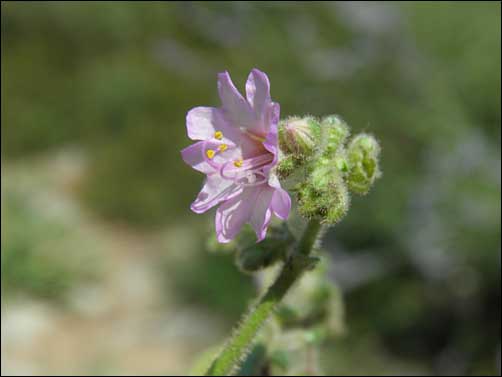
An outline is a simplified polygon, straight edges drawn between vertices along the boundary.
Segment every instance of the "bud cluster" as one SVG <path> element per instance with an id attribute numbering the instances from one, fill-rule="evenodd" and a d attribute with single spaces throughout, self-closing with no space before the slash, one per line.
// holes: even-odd
<path id="1" fill-rule="evenodd" d="M 320 121 L 310 116 L 303 118 L 294 117 L 286 119 L 279 124 L 279 143 L 281 150 L 281 158 L 277 168 L 277 173 L 280 179 L 287 180 L 301 173 L 294 183 L 292 189 L 297 193 L 299 214 L 308 219 L 318 219 L 324 224 L 335 224 L 347 213 L 350 202 L 350 196 L 349 191 L 358 194 L 366 194 L 380 174 L 378 163 L 380 148 L 378 143 L 373 136 L 366 134 L 359 134 L 349 140 L 350 130 L 347 124 L 338 115 L 330 115 Z"/>

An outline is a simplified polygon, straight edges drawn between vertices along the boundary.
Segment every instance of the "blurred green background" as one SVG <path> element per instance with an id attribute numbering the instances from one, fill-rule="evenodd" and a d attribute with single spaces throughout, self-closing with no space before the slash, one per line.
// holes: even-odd
<path id="1" fill-rule="evenodd" d="M 179 151 L 190 143 L 185 133 L 185 113 L 198 105 L 217 106 L 216 73 L 227 69 L 240 89 L 254 66 L 270 75 L 273 99 L 281 104 L 281 115 L 340 113 L 356 132 L 372 132 L 381 140 L 383 177 L 367 198 L 354 198 L 348 217 L 328 233 L 325 245 L 334 260 L 332 275 L 345 294 L 347 333 L 327 343 L 321 356 L 327 374 L 361 374 L 500 375 L 501 313 L 501 7 L 499 2 L 426 3 L 302 2 L 168 2 L 32 3 L 1 2 L 1 186 L 2 374 L 186 374 L 198 353 L 223 340 L 255 294 L 251 279 L 240 274 L 229 256 L 206 252 L 206 237 L 212 233 L 212 215 L 197 216 L 188 209 L 203 179 L 182 162 Z"/>

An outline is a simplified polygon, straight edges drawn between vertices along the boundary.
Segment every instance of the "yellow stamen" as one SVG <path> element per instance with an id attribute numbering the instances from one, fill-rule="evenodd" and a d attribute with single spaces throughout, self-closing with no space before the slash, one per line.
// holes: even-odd
<path id="1" fill-rule="evenodd" d="M 221 140 L 223 137 L 223 133 L 221 131 L 217 131 L 214 133 L 214 137 L 218 140 Z"/>
<path id="2" fill-rule="evenodd" d="M 224 152 L 228 147 L 228 145 L 226 144 L 220 144 L 218 148 L 220 152 Z"/>
<path id="3" fill-rule="evenodd" d="M 210 159 L 212 159 L 214 156 L 216 152 L 214 150 L 210 149 L 209 148 L 206 152 L 206 156 Z"/>
<path id="4" fill-rule="evenodd" d="M 241 159 L 234 161 L 234 166 L 237 167 L 242 167 L 243 163 L 243 160 Z"/>

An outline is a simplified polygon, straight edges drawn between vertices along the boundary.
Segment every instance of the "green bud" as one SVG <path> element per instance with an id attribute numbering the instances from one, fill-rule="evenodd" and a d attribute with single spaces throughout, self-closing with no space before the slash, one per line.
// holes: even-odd
<path id="1" fill-rule="evenodd" d="M 320 206 L 318 202 L 322 200 L 322 192 L 315 190 L 311 185 L 306 182 L 298 185 L 298 211 L 301 216 L 309 220 L 317 218 L 323 215 L 319 210 Z"/>
<path id="2" fill-rule="evenodd" d="M 276 169 L 276 173 L 280 180 L 284 179 L 288 177 L 293 174 L 293 173 L 300 164 L 300 160 L 299 162 L 293 155 L 288 155 L 280 159 L 277 165 Z"/>
<path id="3" fill-rule="evenodd" d="M 334 164 L 336 167 L 340 172 L 345 174 L 346 173 L 349 171 L 349 165 L 345 155 L 337 155 L 334 160 Z"/>
<path id="4" fill-rule="evenodd" d="M 300 214 L 308 219 L 318 219 L 324 224 L 331 225 L 336 223 L 341 220 L 348 210 L 350 202 L 350 197 L 345 183 L 340 173 L 336 168 L 335 164 L 327 165 L 323 164 L 321 159 L 319 164 L 317 164 L 306 182 L 299 186 L 298 195 L 298 201 L 299 203 L 298 210 Z"/>
<path id="5" fill-rule="evenodd" d="M 322 139 L 324 143 L 323 153 L 326 155 L 332 155 L 336 153 L 344 144 L 350 134 L 350 130 L 347 124 L 343 120 L 340 116 L 336 115 L 331 115 L 324 118 L 321 123 L 322 135 Z"/>
<path id="6" fill-rule="evenodd" d="M 296 117 L 291 117 L 279 123 L 279 145 L 282 152 L 286 155 L 293 155 L 298 159 L 307 158 L 313 154 L 319 142 L 321 134 L 319 123 L 312 117 L 306 117 L 302 118 Z"/>
<path id="7" fill-rule="evenodd" d="M 326 164 L 326 160 L 321 158 L 319 162 L 315 167 L 311 173 L 309 178 L 309 182 L 313 187 L 316 190 L 320 192 L 328 189 L 329 184 L 332 179 L 332 175 L 334 174 L 334 165 L 330 160 Z"/>
<path id="8" fill-rule="evenodd" d="M 330 188 L 329 195 L 329 203 L 325 217 L 321 222 L 325 224 L 331 225 L 335 224 L 341 220 L 345 216 L 348 211 L 350 204 L 350 196 L 346 184 L 341 178 L 337 178 L 332 184 Z"/>
<path id="9" fill-rule="evenodd" d="M 372 135 L 364 134 L 359 134 L 353 138 L 349 145 L 347 152 L 347 156 L 349 164 L 349 171 L 347 179 L 348 187 L 352 192 L 363 195 L 369 191 L 376 179 L 380 177 L 381 173 L 379 167 L 379 161 L 380 147 L 377 141 Z"/>

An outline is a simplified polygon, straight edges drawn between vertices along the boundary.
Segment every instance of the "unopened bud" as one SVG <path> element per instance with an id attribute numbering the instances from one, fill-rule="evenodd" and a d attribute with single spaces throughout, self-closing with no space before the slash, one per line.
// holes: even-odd
<path id="1" fill-rule="evenodd" d="M 350 130 L 347 124 L 343 120 L 340 116 L 336 115 L 331 115 L 324 118 L 321 123 L 322 135 L 322 139 L 324 144 L 324 155 L 334 155 L 344 144 L 350 134 Z"/>
<path id="2" fill-rule="evenodd" d="M 312 117 L 306 117 L 302 118 L 292 117 L 282 121 L 279 125 L 279 143 L 281 151 L 286 155 L 292 155 L 298 158 L 305 158 L 310 156 L 314 153 L 315 149 L 318 145 L 320 138 L 320 124 Z"/>
<path id="3" fill-rule="evenodd" d="M 293 173 L 297 168 L 300 164 L 300 160 L 299 162 L 293 155 L 288 155 L 286 156 L 282 156 L 279 161 L 276 168 L 276 173 L 280 180 L 286 179 L 288 177 L 293 174 Z"/>
<path id="4" fill-rule="evenodd" d="M 300 214 L 309 219 L 318 219 L 324 224 L 331 225 L 340 221 L 347 212 L 350 204 L 350 197 L 346 185 L 341 176 L 332 169 L 327 169 L 323 166 L 313 171 L 308 182 L 302 185 L 298 192 L 298 198 L 299 204 L 298 209 Z"/>
<path id="5" fill-rule="evenodd" d="M 355 193 L 360 194 L 366 194 L 370 189 L 376 179 L 380 177 L 381 173 L 379 167 L 378 161 L 380 152 L 380 147 L 377 141 L 372 135 L 364 134 L 359 134 L 351 141 L 347 150 L 347 156 L 349 164 L 349 172 L 347 178 L 347 182 L 350 190 Z"/>
<path id="6" fill-rule="evenodd" d="M 332 225 L 337 223 L 345 216 L 348 211 L 350 204 L 350 196 L 345 182 L 341 178 L 333 183 L 329 197 L 330 200 L 326 215 L 322 222 L 326 224 Z"/>
<path id="7" fill-rule="evenodd" d="M 349 165 L 346 157 L 344 153 L 342 154 L 340 154 L 334 158 L 334 164 L 338 170 L 342 173 L 347 173 L 349 170 Z"/>

